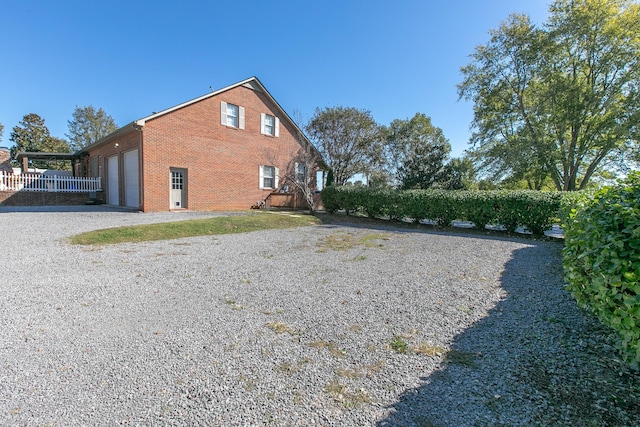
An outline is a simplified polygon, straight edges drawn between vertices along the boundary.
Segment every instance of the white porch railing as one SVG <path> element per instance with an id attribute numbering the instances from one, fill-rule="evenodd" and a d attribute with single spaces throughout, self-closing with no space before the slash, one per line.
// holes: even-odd
<path id="1" fill-rule="evenodd" d="M 90 192 L 101 191 L 101 179 L 92 177 L 48 176 L 37 174 L 10 174 L 0 170 L 0 191 L 23 191 L 46 192 Z"/>

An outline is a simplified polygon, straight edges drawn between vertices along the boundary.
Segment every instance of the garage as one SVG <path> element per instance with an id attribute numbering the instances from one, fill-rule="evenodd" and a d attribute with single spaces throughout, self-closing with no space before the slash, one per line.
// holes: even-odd
<path id="1" fill-rule="evenodd" d="M 138 149 L 123 153 L 124 185 L 124 205 L 130 207 L 139 208 L 140 204 L 139 191 L 139 174 Z"/>

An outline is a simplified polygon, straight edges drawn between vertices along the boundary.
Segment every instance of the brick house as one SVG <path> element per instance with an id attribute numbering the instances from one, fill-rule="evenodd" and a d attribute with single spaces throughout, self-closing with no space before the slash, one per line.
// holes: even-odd
<path id="1" fill-rule="evenodd" d="M 102 177 L 103 186 L 102 201 L 108 204 L 132 207 L 146 212 L 163 211 L 174 209 L 213 210 L 247 209 L 260 203 L 307 206 L 291 184 L 293 179 L 303 179 L 305 170 L 311 185 L 315 185 L 315 164 L 309 162 L 309 155 L 316 151 L 298 127 L 255 76 L 232 85 L 132 122 L 80 151 L 83 173 L 87 176 Z"/>

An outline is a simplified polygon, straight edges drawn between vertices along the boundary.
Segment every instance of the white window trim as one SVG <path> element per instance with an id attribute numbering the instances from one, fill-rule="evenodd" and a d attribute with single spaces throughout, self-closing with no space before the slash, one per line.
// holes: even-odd
<path id="1" fill-rule="evenodd" d="M 297 182 L 302 183 L 306 183 L 307 179 L 307 169 L 305 164 L 303 163 L 295 162 L 294 167 L 294 175 Z M 299 168 L 302 166 L 303 169 L 301 173 L 299 170 Z M 300 178 L 302 174 L 302 179 L 300 179 Z"/>
<path id="2" fill-rule="evenodd" d="M 269 165 L 260 165 L 259 170 L 259 188 L 262 189 L 268 189 L 275 190 L 278 188 L 279 182 L 279 169 L 276 167 Z M 264 184 L 264 171 L 266 167 L 273 167 L 274 169 L 274 187 L 265 187 Z"/>
<path id="3" fill-rule="evenodd" d="M 220 105 L 221 121 L 221 125 L 228 127 L 237 128 L 227 124 L 227 102 L 221 101 Z M 238 108 L 238 129 L 245 129 L 245 108 L 241 106 L 237 106 Z M 235 103 L 231 105 L 236 105 Z"/>
<path id="4" fill-rule="evenodd" d="M 265 113 L 261 113 L 261 120 L 260 124 L 261 134 L 274 137 L 279 137 L 279 133 L 280 121 L 278 117 L 273 115 L 268 114 L 273 117 L 274 117 L 274 132 L 275 133 L 271 134 L 266 131 L 266 118 L 267 114 Z"/>

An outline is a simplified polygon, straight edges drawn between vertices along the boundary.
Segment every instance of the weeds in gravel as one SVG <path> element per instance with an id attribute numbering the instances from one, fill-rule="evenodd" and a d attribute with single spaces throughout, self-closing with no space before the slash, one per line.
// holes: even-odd
<path id="1" fill-rule="evenodd" d="M 356 247 L 363 246 L 366 248 L 381 248 L 385 246 L 379 241 L 386 240 L 390 240 L 389 234 L 383 233 L 374 233 L 361 236 L 352 233 L 336 232 L 318 240 L 318 252 L 327 252 L 328 250 L 341 251 L 345 251 Z"/>
<path id="2" fill-rule="evenodd" d="M 349 329 L 351 332 L 360 333 L 362 332 L 362 326 L 358 324 L 354 324 L 349 327 Z"/>
<path id="3" fill-rule="evenodd" d="M 365 376 L 358 370 L 357 369 L 353 370 L 337 368 L 336 367 L 335 372 L 336 376 L 347 378 L 352 378 L 350 379 L 357 378 Z"/>
<path id="4" fill-rule="evenodd" d="M 248 392 L 250 392 L 255 389 L 256 384 L 255 384 L 254 380 L 242 374 L 241 374 L 237 380 L 243 384 L 243 388 Z"/>
<path id="5" fill-rule="evenodd" d="M 338 402 L 339 402 L 346 408 L 350 409 L 359 407 L 365 404 L 371 403 L 374 401 L 368 395 L 366 391 L 362 388 L 355 392 L 350 392 L 345 385 L 341 384 L 338 379 L 334 379 L 325 386 L 325 391 Z"/>
<path id="6" fill-rule="evenodd" d="M 226 217 L 218 217 L 202 219 L 130 226 L 97 230 L 76 235 L 70 238 L 71 244 L 92 245 L 101 245 L 131 242 L 137 242 L 175 239 L 189 237 L 241 233 L 271 229 L 290 228 L 318 224 L 321 220 L 309 215 L 277 215 L 266 212 Z"/>
<path id="7" fill-rule="evenodd" d="M 273 322 L 269 322 L 267 325 L 268 328 L 275 332 L 279 334 L 286 333 L 293 335 L 297 333 L 298 332 L 294 329 L 293 329 L 284 323 L 275 321 Z"/>
<path id="8" fill-rule="evenodd" d="M 415 346 L 413 351 L 417 354 L 423 355 L 431 357 L 436 357 L 441 356 L 445 353 L 445 349 L 440 346 L 434 346 L 429 344 L 425 342 L 422 342 Z"/>
<path id="9" fill-rule="evenodd" d="M 396 336 L 390 341 L 389 345 L 392 350 L 397 353 L 402 354 L 406 353 L 409 347 L 407 342 L 401 337 L 400 336 Z"/>
<path id="10" fill-rule="evenodd" d="M 237 303 L 235 300 L 228 298 L 226 299 L 225 300 L 225 304 L 229 305 L 232 310 L 240 311 L 246 308 L 246 306 L 237 304 Z"/>
<path id="11" fill-rule="evenodd" d="M 339 348 L 335 343 L 327 341 L 322 340 L 318 340 L 313 342 L 309 344 L 310 347 L 318 349 L 327 349 L 333 356 L 338 357 L 344 357 L 346 354 L 346 350 Z"/>

